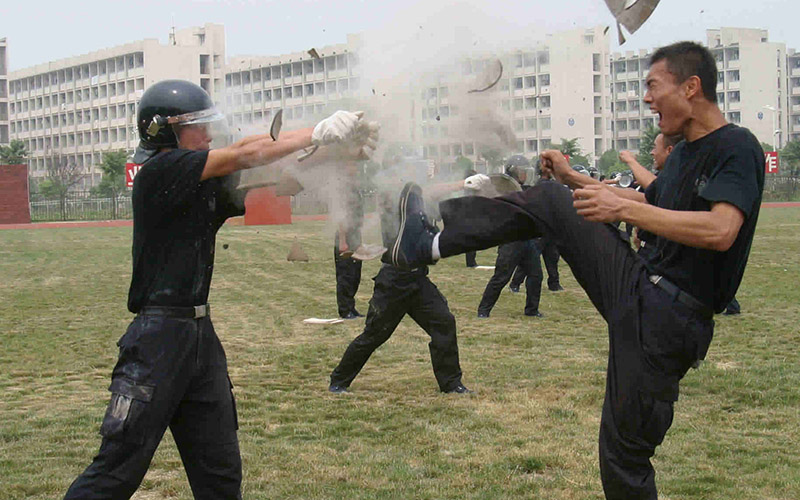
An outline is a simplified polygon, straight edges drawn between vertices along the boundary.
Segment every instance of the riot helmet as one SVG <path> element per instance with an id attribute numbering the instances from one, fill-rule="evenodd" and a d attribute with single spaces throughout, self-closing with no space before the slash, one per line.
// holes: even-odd
<path id="1" fill-rule="evenodd" d="M 142 96 L 137 115 L 137 125 L 140 141 L 137 153 L 146 152 L 144 156 L 149 158 L 158 148 L 171 147 L 178 147 L 178 138 L 173 127 L 178 126 L 223 122 L 225 118 L 223 114 L 217 111 L 211 98 L 200 86 L 186 80 L 163 80 L 149 87 Z"/>
<path id="2" fill-rule="evenodd" d="M 505 161 L 505 173 L 516 180 L 520 185 L 524 184 L 527 179 L 528 175 L 527 169 L 530 167 L 530 161 L 525 157 L 521 155 L 512 155 Z"/>

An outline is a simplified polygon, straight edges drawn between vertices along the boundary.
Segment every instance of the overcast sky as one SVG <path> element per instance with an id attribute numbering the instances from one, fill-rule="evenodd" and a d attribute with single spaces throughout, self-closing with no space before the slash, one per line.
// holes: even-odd
<path id="1" fill-rule="evenodd" d="M 14 70 L 146 38 L 156 38 L 165 43 L 171 26 L 179 29 L 210 22 L 223 24 L 226 31 L 227 57 L 242 54 L 276 55 L 345 41 L 348 33 L 416 28 L 448 37 L 453 26 L 461 26 L 488 36 L 510 41 L 571 28 L 614 24 L 603 0 L 474 0 L 464 1 L 418 0 L 324 1 L 296 0 L 270 1 L 240 0 L 112 1 L 84 0 L 77 2 L 43 0 L 9 1 L 3 6 L 0 18 L 0 38 L 6 37 L 9 45 L 9 70 Z M 770 41 L 785 42 L 788 48 L 800 48 L 800 0 L 661 0 L 653 15 L 620 49 L 612 36 L 612 51 L 651 48 L 681 39 L 705 40 L 705 29 L 726 26 L 768 29 Z"/>

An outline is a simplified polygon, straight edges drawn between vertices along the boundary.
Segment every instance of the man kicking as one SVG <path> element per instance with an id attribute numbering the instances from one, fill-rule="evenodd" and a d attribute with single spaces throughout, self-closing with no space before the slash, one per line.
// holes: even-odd
<path id="1" fill-rule="evenodd" d="M 573 171 L 559 151 L 544 151 L 542 161 L 558 180 L 576 188 L 572 195 L 554 183 L 544 183 L 527 191 L 496 198 L 460 198 L 439 203 L 445 230 L 434 235 L 423 223 L 415 210 L 419 202 L 410 198 L 401 222 L 404 228 L 391 254 L 395 266 L 414 267 L 430 264 L 444 257 L 544 235 L 552 238 L 579 283 L 608 324 L 609 350 L 606 391 L 599 434 L 600 472 L 607 499 L 656 499 L 655 473 L 650 460 L 671 425 L 681 378 L 705 356 L 713 335 L 713 311 L 722 311 L 734 296 L 742 278 L 756 226 L 764 182 L 764 154 L 757 139 L 748 130 L 726 122 L 716 103 L 717 69 L 713 55 L 705 48 L 693 42 L 681 42 L 659 49 L 651 56 L 645 101 L 659 116 L 659 126 L 666 135 L 682 134 L 685 139 L 675 147 L 662 172 L 644 193 L 611 187 Z M 622 220 L 655 234 L 657 251 L 645 258 L 635 253 L 616 228 L 605 223 Z"/>
<path id="2" fill-rule="evenodd" d="M 373 352 L 390 338 L 402 319 L 407 313 L 431 338 L 429 348 L 434 374 L 440 391 L 446 393 L 467 393 L 472 392 L 462 384 L 462 373 L 459 361 L 455 320 L 444 297 L 428 277 L 428 265 L 400 267 L 394 264 L 395 260 L 388 252 L 382 257 L 383 263 L 374 280 L 375 284 L 363 332 L 349 344 L 340 362 L 330 375 L 329 391 L 335 393 L 346 392 Z M 413 213 L 427 231 L 436 232 L 436 227 L 428 221 L 422 199 L 422 191 L 416 184 L 410 183 L 401 192 L 398 207 L 396 194 L 382 193 L 380 200 L 382 237 L 385 247 L 391 248 L 403 227 L 399 220 L 407 213 Z M 449 193 L 463 189 L 476 191 L 489 182 L 489 178 L 481 173 L 460 181 L 426 187 L 430 199 L 439 199 Z"/>

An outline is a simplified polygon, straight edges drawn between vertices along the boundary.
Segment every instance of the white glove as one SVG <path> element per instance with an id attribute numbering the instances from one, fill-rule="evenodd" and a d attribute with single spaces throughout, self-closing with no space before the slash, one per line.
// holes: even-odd
<path id="1" fill-rule="evenodd" d="M 313 145 L 327 145 L 339 142 L 343 142 L 354 136 L 364 112 L 351 112 L 339 110 L 329 117 L 319 122 L 314 128 L 311 139 Z"/>
<path id="2" fill-rule="evenodd" d="M 477 191 L 482 189 L 487 186 L 491 183 L 491 179 L 487 175 L 481 174 L 477 174 L 466 178 L 464 182 L 464 188 Z"/>

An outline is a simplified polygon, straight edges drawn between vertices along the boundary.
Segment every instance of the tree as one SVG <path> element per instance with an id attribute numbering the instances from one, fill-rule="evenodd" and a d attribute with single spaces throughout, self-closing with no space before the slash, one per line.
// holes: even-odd
<path id="1" fill-rule="evenodd" d="M 126 189 L 125 180 L 125 167 L 127 160 L 127 153 L 123 150 L 103 153 L 100 168 L 103 174 L 101 181 L 93 191 L 97 194 L 110 197 L 112 201 L 112 219 L 117 219 L 117 201 L 120 193 Z"/>
<path id="2" fill-rule="evenodd" d="M 15 139 L 10 142 L 8 146 L 0 146 L 0 163 L 5 164 L 25 164 L 29 153 L 28 152 L 23 141 Z"/>
<path id="3" fill-rule="evenodd" d="M 562 153 L 571 157 L 581 155 L 581 150 L 580 146 L 578 142 L 578 137 L 571 139 L 562 139 L 561 144 L 554 144 L 553 147 L 557 149 L 562 152 Z"/>
<path id="4" fill-rule="evenodd" d="M 616 150 L 612 149 L 603 153 L 600 158 L 598 167 L 600 171 L 608 176 L 617 172 L 628 170 L 628 168 L 619 158 L 619 154 Z"/>
<path id="5" fill-rule="evenodd" d="M 40 191 L 42 195 L 49 199 L 58 199 L 62 218 L 62 220 L 66 220 L 66 201 L 69 190 L 77 184 L 83 178 L 82 168 L 74 162 L 59 157 L 47 166 L 46 178 L 40 185 Z"/>
<path id="6" fill-rule="evenodd" d="M 800 169 L 800 140 L 794 140 L 788 142 L 780 152 L 779 155 L 783 163 L 789 167 L 792 171 Z"/>
<path id="7" fill-rule="evenodd" d="M 654 161 L 651 154 L 652 149 L 653 149 L 656 137 L 661 133 L 660 129 L 649 122 L 647 126 L 643 131 L 640 138 L 639 151 L 636 158 L 639 163 L 640 164 L 645 167 L 650 167 L 653 165 Z"/>
<path id="8" fill-rule="evenodd" d="M 503 155 L 499 150 L 495 149 L 487 149 L 489 150 L 481 151 L 480 156 L 485 160 L 486 160 L 489 166 L 495 168 L 503 166 Z"/>
<path id="9" fill-rule="evenodd" d="M 775 151 L 775 150 L 774 146 L 762 141 L 760 144 L 764 152 L 768 152 Z"/>
<path id="10" fill-rule="evenodd" d="M 468 158 L 462 156 L 456 157 L 455 164 L 456 168 L 459 172 L 464 173 L 470 170 L 474 170 L 474 162 Z"/>

